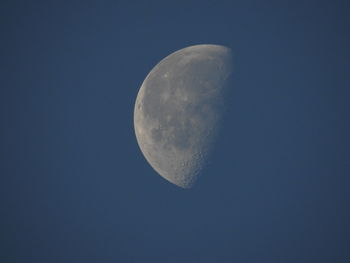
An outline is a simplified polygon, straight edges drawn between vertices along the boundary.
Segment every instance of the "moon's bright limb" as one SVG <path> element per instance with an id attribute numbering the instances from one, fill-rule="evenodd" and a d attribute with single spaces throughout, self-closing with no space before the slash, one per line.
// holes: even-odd
<path id="1" fill-rule="evenodd" d="M 197 45 L 182 49 L 171 54 L 158 63 L 147 76 L 142 85 L 137 96 L 134 113 L 134 123 L 137 140 L 141 150 L 150 165 L 165 179 L 178 186 L 185 188 L 189 188 L 194 184 L 204 165 L 214 141 L 222 114 L 224 95 L 232 69 L 232 54 L 229 48 L 218 45 Z"/>

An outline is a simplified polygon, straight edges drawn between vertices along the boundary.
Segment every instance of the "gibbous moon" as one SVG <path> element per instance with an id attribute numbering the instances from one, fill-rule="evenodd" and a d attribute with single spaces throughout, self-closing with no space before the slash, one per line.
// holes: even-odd
<path id="1" fill-rule="evenodd" d="M 184 188 L 190 188 L 196 181 L 203 170 L 219 130 L 226 98 L 225 94 L 229 86 L 229 81 L 232 70 L 232 58 L 231 49 L 218 45 L 195 45 L 177 51 L 171 54 L 158 63 L 147 76 L 142 85 L 137 96 L 134 112 L 134 124 L 137 141 L 144 156 L 154 170 L 171 183 Z"/>

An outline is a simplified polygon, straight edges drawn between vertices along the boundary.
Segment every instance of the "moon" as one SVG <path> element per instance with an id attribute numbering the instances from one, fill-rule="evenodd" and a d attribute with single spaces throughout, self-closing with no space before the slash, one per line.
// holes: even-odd
<path id="1" fill-rule="evenodd" d="M 204 44 L 192 46 L 178 50 L 160 61 L 150 72 L 145 79 L 137 95 L 134 112 L 134 126 L 138 144 L 145 158 L 157 173 L 170 182 L 182 188 L 191 188 L 202 173 L 211 152 L 221 126 L 225 105 L 227 92 L 230 87 L 230 81 L 232 73 L 232 50 L 224 46 Z"/>

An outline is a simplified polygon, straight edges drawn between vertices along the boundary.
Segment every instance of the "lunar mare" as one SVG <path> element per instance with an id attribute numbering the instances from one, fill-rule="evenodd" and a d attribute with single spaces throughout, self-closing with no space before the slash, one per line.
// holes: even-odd
<path id="1" fill-rule="evenodd" d="M 171 54 L 158 63 L 147 76 L 142 85 L 137 96 L 134 113 L 134 124 L 137 141 L 142 152 L 149 164 L 165 179 L 178 186 L 189 189 L 194 184 L 204 168 L 219 129 L 224 107 L 226 91 L 229 87 L 229 81 L 232 71 L 232 54 L 229 48 L 217 45 L 197 45 L 182 49 Z"/>

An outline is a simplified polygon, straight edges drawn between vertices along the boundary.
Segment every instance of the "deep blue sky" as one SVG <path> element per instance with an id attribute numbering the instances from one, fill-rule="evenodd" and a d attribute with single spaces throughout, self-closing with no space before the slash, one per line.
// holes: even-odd
<path id="1" fill-rule="evenodd" d="M 1 49 L 0 98 L 1 127 L 0 132 L 0 262 L 30 263 L 161 262 L 309 263 L 350 262 L 350 51 L 350 5 L 345 1 L 264 1 L 258 0 L 218 1 L 21 1 L 11 0 L 0 3 L 0 45 Z M 133 127 L 133 108 L 138 90 L 147 73 L 165 56 L 185 46 L 204 43 L 221 44 L 233 49 L 235 56 L 235 83 L 232 89 L 229 116 L 209 168 L 193 189 L 183 190 L 169 183 L 156 174 L 142 156 L 135 139 Z"/>

